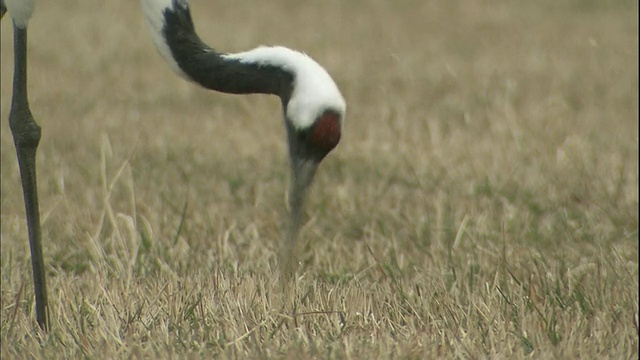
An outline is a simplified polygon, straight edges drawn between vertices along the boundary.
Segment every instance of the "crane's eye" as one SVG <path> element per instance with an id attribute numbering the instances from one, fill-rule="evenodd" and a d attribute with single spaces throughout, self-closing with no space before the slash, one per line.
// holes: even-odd
<path id="1" fill-rule="evenodd" d="M 320 116 L 316 120 L 305 136 L 308 143 L 315 151 L 322 160 L 332 149 L 336 147 L 340 140 L 341 136 L 341 115 L 333 110 L 327 110 Z"/>

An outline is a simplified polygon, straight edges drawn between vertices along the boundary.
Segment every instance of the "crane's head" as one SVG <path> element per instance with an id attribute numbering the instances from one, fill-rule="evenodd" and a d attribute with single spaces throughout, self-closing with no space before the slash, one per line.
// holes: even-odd
<path id="1" fill-rule="evenodd" d="M 326 108 L 319 113 L 313 121 L 305 127 L 296 127 L 295 120 L 287 118 L 286 122 L 293 179 L 292 191 L 304 191 L 310 184 L 313 179 L 316 170 L 321 161 L 337 146 L 341 138 L 342 124 L 344 115 L 344 111 L 333 108 Z"/>
<path id="2" fill-rule="evenodd" d="M 335 83 L 324 68 L 306 55 L 283 48 L 277 48 L 281 54 L 287 54 L 287 65 L 283 67 L 294 75 L 290 95 L 283 97 L 283 102 L 292 169 L 293 180 L 290 202 L 294 211 L 294 205 L 298 198 L 302 199 L 302 195 L 313 179 L 317 167 L 327 154 L 337 146 L 341 138 L 342 128 L 346 111 L 346 103 Z"/>
<path id="3" fill-rule="evenodd" d="M 332 149 L 336 147 L 340 139 L 346 108 L 346 103 L 334 81 L 323 67 L 303 53 L 283 47 L 260 47 L 243 53 L 227 54 L 223 56 L 225 60 L 236 61 L 249 67 L 257 68 L 259 74 L 268 74 L 273 81 L 263 80 L 262 84 L 275 85 L 266 92 L 278 94 L 282 101 L 288 138 L 293 181 L 289 198 L 292 214 L 297 217 L 306 191 L 313 179 L 318 165 Z"/>
<path id="4" fill-rule="evenodd" d="M 346 109 L 346 103 L 333 79 L 322 66 L 305 54 L 282 46 L 263 46 L 244 52 L 218 55 L 210 49 L 202 51 L 212 57 L 211 63 L 218 66 L 218 72 L 213 79 L 217 81 L 213 89 L 236 93 L 264 93 L 277 94 L 282 101 L 289 143 L 289 147 L 294 178 L 293 191 L 298 188 L 304 190 L 310 184 L 318 164 L 339 142 Z M 228 76 L 228 82 L 221 81 Z M 220 67 L 224 67 L 224 71 L 220 71 Z"/>
<path id="5" fill-rule="evenodd" d="M 288 239 L 288 251 L 292 251 L 296 241 L 301 222 L 301 214 L 305 195 L 310 184 L 320 163 L 338 144 L 341 138 L 343 124 L 346 112 L 346 103 L 334 81 L 322 67 L 306 55 L 286 49 L 280 48 L 279 54 L 288 54 L 285 69 L 290 71 L 293 75 L 293 80 L 290 95 L 282 97 L 283 102 L 290 155 L 292 174 L 292 182 L 289 195 L 289 202 L 292 218 Z"/>
<path id="6" fill-rule="evenodd" d="M 316 171 L 320 163 L 330 151 L 336 147 L 341 137 L 341 132 L 344 113 L 344 109 L 339 110 L 335 108 L 327 107 L 317 115 L 313 121 L 307 127 L 296 127 L 295 120 L 286 118 L 286 123 L 290 154 L 292 179 L 289 195 L 289 203 L 291 215 L 291 222 L 282 258 L 283 274 L 288 276 L 292 274 L 295 257 L 294 252 L 299 231 L 302 224 L 301 218 L 304 199 L 308 189 L 312 182 Z"/>

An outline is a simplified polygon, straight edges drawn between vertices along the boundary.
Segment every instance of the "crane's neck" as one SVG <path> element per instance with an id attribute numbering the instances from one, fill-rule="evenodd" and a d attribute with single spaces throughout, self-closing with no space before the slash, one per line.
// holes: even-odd
<path id="1" fill-rule="evenodd" d="M 227 93 L 240 94 L 260 93 L 277 95 L 281 98 L 286 118 L 298 130 L 308 129 L 325 111 L 330 110 L 344 117 L 346 106 L 345 102 L 335 83 L 324 68 L 305 54 L 283 47 L 260 47 L 244 52 L 232 54 L 221 53 L 208 46 L 200 39 L 195 30 L 187 0 L 142 0 L 143 9 L 148 27 L 157 48 L 176 73 L 209 89 Z"/>
<path id="2" fill-rule="evenodd" d="M 187 0 L 142 0 L 143 9 L 148 27 L 157 48 L 175 72 L 186 78 L 212 90 L 228 93 L 239 94 L 261 93 L 280 96 L 285 112 L 285 117 L 290 120 L 297 129 L 305 129 L 312 125 L 328 108 L 344 116 L 346 104 L 335 83 L 323 67 L 305 54 L 281 46 L 271 47 L 260 47 L 244 52 L 232 54 L 221 53 L 206 45 L 196 33 Z"/>
<path id="3" fill-rule="evenodd" d="M 34 11 L 35 5 L 35 0 L 2 0 L 0 4 L 0 12 L 2 16 L 7 9 L 9 12 L 16 26 L 23 29 L 27 27 L 29 19 L 30 19 Z"/>
<path id="4" fill-rule="evenodd" d="M 189 80 L 197 83 L 206 88 L 226 93 L 239 94 L 261 93 L 278 95 L 286 103 L 291 95 L 294 78 L 294 73 L 283 68 L 257 62 L 248 62 L 243 59 L 218 52 L 204 43 L 197 34 L 192 20 L 188 3 L 183 0 L 143 0 L 143 8 L 148 26 L 155 44 L 161 54 L 175 72 Z"/>

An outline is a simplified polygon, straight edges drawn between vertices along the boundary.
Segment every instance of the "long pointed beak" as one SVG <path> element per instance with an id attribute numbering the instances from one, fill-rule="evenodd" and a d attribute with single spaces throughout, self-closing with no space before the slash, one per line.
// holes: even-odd
<path id="1" fill-rule="evenodd" d="M 289 195 L 289 202 L 292 218 L 299 220 L 302 214 L 303 206 L 306 195 L 315 175 L 319 163 L 313 160 L 302 160 L 296 159 L 292 165 L 292 182 Z"/>
<path id="2" fill-rule="evenodd" d="M 304 159 L 293 156 L 291 165 L 292 169 L 292 181 L 289 193 L 290 221 L 287 235 L 282 252 L 282 261 L 284 273 L 291 275 L 294 270 L 294 265 L 296 261 L 295 248 L 302 224 L 302 218 L 305 199 L 318 167 L 319 162 L 311 159 Z"/>

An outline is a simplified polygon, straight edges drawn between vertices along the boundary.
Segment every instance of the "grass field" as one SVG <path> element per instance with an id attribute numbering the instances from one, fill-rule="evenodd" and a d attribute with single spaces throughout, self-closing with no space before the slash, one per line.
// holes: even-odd
<path id="1" fill-rule="evenodd" d="M 196 28 L 207 44 L 232 53 L 264 44 L 280 44 L 308 52 L 329 70 L 342 90 L 349 107 L 341 145 L 322 163 L 311 195 L 299 250 L 299 273 L 284 292 L 278 274 L 278 246 L 286 225 L 287 153 L 279 100 L 275 97 L 225 95 L 202 90 L 174 75 L 153 48 L 137 1 L 41 0 L 30 24 L 29 79 L 32 110 L 43 131 L 37 160 L 52 331 L 43 335 L 36 326 L 30 258 L 18 168 L 8 125 L 13 57 L 11 22 L 6 16 L 1 23 L 1 355 L 3 359 L 109 358 L 315 358 L 386 359 L 479 358 L 638 359 L 638 4 L 634 1 L 325 1 L 191 1 Z"/>

